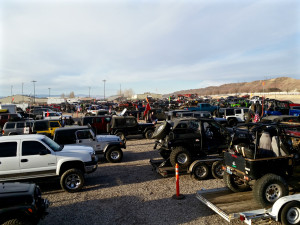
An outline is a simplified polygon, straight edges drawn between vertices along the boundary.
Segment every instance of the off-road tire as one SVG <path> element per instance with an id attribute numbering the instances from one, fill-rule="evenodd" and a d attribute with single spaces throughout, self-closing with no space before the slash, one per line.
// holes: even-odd
<path id="1" fill-rule="evenodd" d="M 179 147 L 174 147 L 176 148 L 172 150 L 170 154 L 170 161 L 172 166 L 175 167 L 176 163 L 178 163 L 178 166 L 181 168 L 186 168 L 191 164 L 192 160 L 192 158 L 190 152 L 185 148 L 181 146 L 177 146 Z"/>
<path id="2" fill-rule="evenodd" d="M 4 225 L 31 225 L 35 224 L 25 219 L 19 218 L 12 218 L 14 219 L 10 219 L 1 224 Z"/>
<path id="3" fill-rule="evenodd" d="M 123 157 L 123 152 L 120 148 L 116 146 L 113 146 L 109 148 L 105 153 L 105 157 L 108 162 L 115 163 L 121 162 Z"/>
<path id="4" fill-rule="evenodd" d="M 147 139 L 151 139 L 153 135 L 154 131 L 152 130 L 148 130 L 145 132 L 145 136 Z"/>
<path id="5" fill-rule="evenodd" d="M 224 174 L 224 170 L 222 169 L 222 165 L 223 165 L 222 161 L 217 161 L 213 163 L 211 169 L 212 174 L 214 178 L 219 179 L 223 179 Z"/>
<path id="6" fill-rule="evenodd" d="M 253 195 L 255 200 L 263 207 L 268 207 L 272 205 L 275 201 L 281 197 L 288 195 L 289 193 L 288 185 L 284 179 L 280 176 L 273 174 L 266 174 L 255 182 L 253 190 Z"/>
<path id="7" fill-rule="evenodd" d="M 156 140 L 163 139 L 165 137 L 169 130 L 170 126 L 170 124 L 166 121 L 164 121 L 161 125 L 157 127 L 153 133 L 152 138 L 153 139 L 158 139 Z"/>
<path id="8" fill-rule="evenodd" d="M 280 215 L 280 219 L 282 224 L 287 225 L 296 224 L 300 224 L 300 202 L 298 201 L 292 201 L 288 203 L 282 208 Z"/>
<path id="9" fill-rule="evenodd" d="M 194 167 L 193 169 L 192 176 L 194 179 L 199 180 L 203 180 L 207 179 L 207 178 L 210 174 L 210 169 L 207 164 L 203 163 L 197 163 Z"/>
<path id="10" fill-rule="evenodd" d="M 224 172 L 223 178 L 224 182 L 229 189 L 234 192 L 242 192 L 246 191 L 250 189 L 250 186 L 246 183 L 240 178 L 238 176 L 231 174 L 226 173 L 228 172 Z"/>
<path id="11" fill-rule="evenodd" d="M 82 171 L 78 169 L 69 169 L 63 173 L 60 179 L 60 184 L 63 190 L 64 190 L 71 193 L 77 192 L 81 190 L 84 184 L 84 177 Z"/>

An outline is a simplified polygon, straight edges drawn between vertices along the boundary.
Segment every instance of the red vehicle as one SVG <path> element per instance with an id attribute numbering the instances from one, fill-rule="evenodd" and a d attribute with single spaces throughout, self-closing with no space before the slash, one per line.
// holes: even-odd
<path id="1" fill-rule="evenodd" d="M 81 125 L 86 125 L 90 124 L 90 125 L 94 130 L 97 133 L 95 134 L 107 133 L 107 124 L 110 124 L 111 118 L 111 116 L 110 116 L 104 115 L 106 116 L 97 116 L 83 117 L 81 121 L 80 122 Z"/>

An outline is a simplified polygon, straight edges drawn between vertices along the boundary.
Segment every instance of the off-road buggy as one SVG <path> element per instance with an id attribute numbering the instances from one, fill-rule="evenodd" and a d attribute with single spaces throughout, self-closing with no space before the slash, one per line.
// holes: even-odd
<path id="1" fill-rule="evenodd" d="M 35 184 L 21 183 L 16 182 L 14 183 L 0 183 L 0 224 L 7 224 L 5 225 L 13 224 L 24 225 L 37 224 L 41 218 L 42 218 L 47 214 L 46 210 L 49 206 L 49 200 L 41 198 L 41 191 L 39 187 Z"/>
<path id="2" fill-rule="evenodd" d="M 228 148 L 231 140 L 231 130 L 224 127 L 218 123 L 214 119 L 204 118 L 176 118 L 172 120 L 163 122 L 154 132 L 153 137 L 157 140 L 153 149 L 158 149 L 160 154 L 165 160 L 160 166 L 164 166 L 171 165 L 173 168 L 177 162 L 180 169 L 186 169 L 197 179 L 203 179 L 207 178 L 211 170 L 212 175 L 217 178 L 222 178 L 222 154 L 223 150 Z M 239 142 L 247 142 L 248 138 L 240 131 Z M 234 140 L 235 142 L 239 140 Z"/>
<path id="3" fill-rule="evenodd" d="M 251 142 L 247 144 L 232 145 L 230 149 L 224 155 L 225 172 L 223 178 L 226 185 L 234 192 L 239 192 L 252 189 L 254 198 L 258 203 L 264 207 L 269 206 L 281 197 L 289 194 L 289 188 L 299 177 L 298 171 L 300 164 L 300 147 L 299 143 L 300 135 L 300 126 L 281 124 L 260 123 L 249 129 L 249 137 L 252 137 Z"/>

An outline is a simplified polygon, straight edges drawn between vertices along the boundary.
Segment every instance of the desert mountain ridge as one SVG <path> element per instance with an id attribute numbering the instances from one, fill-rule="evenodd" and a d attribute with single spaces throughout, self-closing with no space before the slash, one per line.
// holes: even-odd
<path id="1" fill-rule="evenodd" d="M 228 94 L 245 93 L 268 92 L 295 92 L 300 91 L 300 79 L 296 79 L 288 77 L 280 77 L 266 80 L 260 80 L 249 82 L 244 82 L 224 84 L 219 86 L 211 86 L 204 88 L 184 90 L 173 92 L 168 95 L 189 94 L 197 94 L 201 96 L 204 95 L 211 95 Z"/>

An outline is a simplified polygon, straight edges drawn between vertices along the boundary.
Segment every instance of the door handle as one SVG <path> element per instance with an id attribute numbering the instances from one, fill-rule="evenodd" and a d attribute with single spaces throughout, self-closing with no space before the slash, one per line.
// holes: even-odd
<path id="1" fill-rule="evenodd" d="M 21 162 L 28 162 L 28 159 L 21 159 Z"/>

